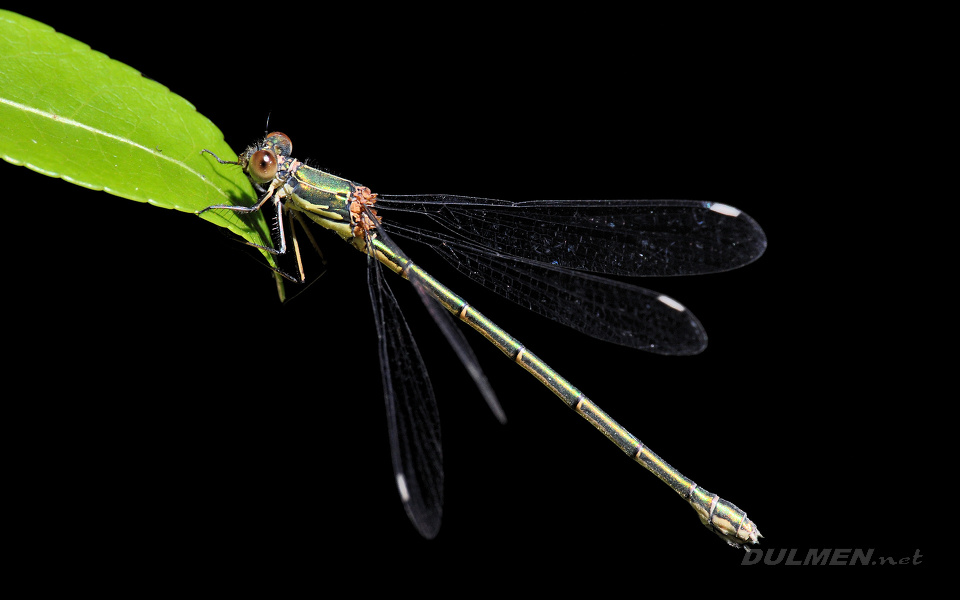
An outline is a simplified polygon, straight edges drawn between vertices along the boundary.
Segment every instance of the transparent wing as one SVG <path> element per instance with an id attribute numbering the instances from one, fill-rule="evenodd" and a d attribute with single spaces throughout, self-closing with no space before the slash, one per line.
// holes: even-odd
<path id="1" fill-rule="evenodd" d="M 425 289 L 415 278 L 411 276 L 410 280 L 434 321 L 438 326 L 480 392 L 493 414 L 501 424 L 506 424 L 506 415 L 468 342 L 449 314 Z"/>
<path id="2" fill-rule="evenodd" d="M 410 520 L 424 538 L 431 539 L 438 533 L 442 518 L 443 492 L 443 466 L 439 414 L 431 383 L 418 348 L 406 321 L 388 284 L 383 278 L 380 263 L 368 256 L 368 282 L 378 338 L 378 347 L 383 383 L 392 460 L 397 486 L 406 512 Z"/>
<path id="3" fill-rule="evenodd" d="M 598 339 L 654 353 L 669 355 L 689 355 L 701 352 L 707 345 L 706 333 L 697 318 L 677 301 L 651 290 L 587 273 L 495 252 L 487 248 L 440 233 L 391 223 L 386 227 L 395 235 L 425 243 L 466 276 L 525 308 Z"/>
<path id="4" fill-rule="evenodd" d="M 737 268 L 756 260 L 766 249 L 766 236 L 757 223 L 745 213 L 725 204 L 685 200 L 550 200 L 515 202 L 447 195 L 409 196 L 380 195 L 376 205 L 386 224 L 392 222 L 391 211 L 424 215 L 433 222 L 431 230 L 438 225 L 456 238 L 495 253 L 572 269 L 627 276 L 667 276 L 711 273 Z M 412 227 L 412 234 L 422 230 Z"/>

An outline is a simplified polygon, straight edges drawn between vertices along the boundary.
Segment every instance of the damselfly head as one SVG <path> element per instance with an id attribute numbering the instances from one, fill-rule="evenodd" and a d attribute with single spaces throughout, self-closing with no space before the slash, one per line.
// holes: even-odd
<path id="1" fill-rule="evenodd" d="M 267 135 L 265 139 L 259 143 L 249 147 L 238 157 L 238 163 L 254 184 L 263 184 L 269 182 L 276 176 L 279 166 L 289 157 L 292 150 L 292 143 L 287 135 L 279 132 L 275 132 Z"/>

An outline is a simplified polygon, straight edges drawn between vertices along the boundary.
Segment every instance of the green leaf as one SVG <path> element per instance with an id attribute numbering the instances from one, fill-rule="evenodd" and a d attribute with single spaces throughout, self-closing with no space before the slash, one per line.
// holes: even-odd
<path id="1" fill-rule="evenodd" d="M 252 205 L 257 197 L 239 166 L 221 165 L 201 149 L 208 149 L 227 161 L 236 158 L 219 129 L 185 100 L 136 71 L 43 24 L 0 9 L 0 157 L 12 163 L 95 190 L 101 190 L 123 198 L 192 213 L 214 204 Z M 271 246 L 268 227 L 261 213 L 243 217 L 229 211 L 208 211 L 201 217 L 226 228 L 252 243 Z M 273 256 L 263 253 L 273 265 Z"/>

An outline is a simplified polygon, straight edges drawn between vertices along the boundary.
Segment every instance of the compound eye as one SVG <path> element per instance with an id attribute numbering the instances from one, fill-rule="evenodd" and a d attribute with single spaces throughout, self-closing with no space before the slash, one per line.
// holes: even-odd
<path id="1" fill-rule="evenodd" d="M 261 184 L 269 182 L 276 176 L 277 170 L 277 158 L 275 154 L 269 150 L 261 149 L 253 154 L 250 159 L 248 165 L 248 174 L 256 183 Z"/>
<path id="2" fill-rule="evenodd" d="M 277 154 L 284 157 L 290 157 L 292 150 L 292 142 L 288 136 L 280 132 L 274 132 L 267 135 L 266 139 L 266 143 L 273 146 Z"/>

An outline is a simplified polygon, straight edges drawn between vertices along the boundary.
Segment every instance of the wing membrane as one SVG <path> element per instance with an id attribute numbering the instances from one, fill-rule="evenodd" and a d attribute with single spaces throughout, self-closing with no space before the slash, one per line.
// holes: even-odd
<path id="1" fill-rule="evenodd" d="M 423 214 L 456 237 L 493 252 L 572 269 L 627 276 L 668 276 L 710 273 L 732 269 L 748 264 L 760 256 L 766 247 L 766 237 L 755 221 L 743 212 L 723 204 L 683 200 L 598 200 L 509 202 L 497 200 L 443 195 L 421 196 L 387 196 L 378 197 L 377 209 L 382 209 L 388 223 L 390 210 Z"/>
<path id="2" fill-rule="evenodd" d="M 431 539 L 437 535 L 442 519 L 443 491 L 442 453 L 439 416 L 430 379 L 415 341 L 390 287 L 382 277 L 381 267 L 375 259 L 368 257 L 368 283 L 378 335 L 378 347 L 383 383 L 392 460 L 398 488 L 407 515 L 422 536 Z"/>

